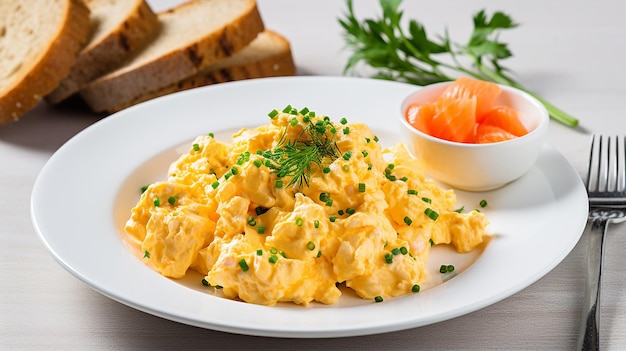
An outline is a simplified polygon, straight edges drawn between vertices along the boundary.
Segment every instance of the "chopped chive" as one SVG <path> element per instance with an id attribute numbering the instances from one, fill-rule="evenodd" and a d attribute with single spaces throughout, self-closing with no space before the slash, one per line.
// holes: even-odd
<path id="1" fill-rule="evenodd" d="M 401 181 L 406 182 L 408 181 L 408 177 L 405 176 L 405 177 L 400 178 Z"/>
<path id="2" fill-rule="evenodd" d="M 434 245 L 434 241 L 431 239 L 433 238 L 429 239 L 429 243 L 431 247 L 432 246 Z"/>
<path id="3" fill-rule="evenodd" d="M 277 180 L 276 179 L 275 186 L 277 188 L 282 188 L 284 183 L 283 184 L 283 180 L 279 180 L 281 179 Z"/>
<path id="4" fill-rule="evenodd" d="M 438 219 L 439 215 L 437 212 L 429 208 L 426 208 L 426 210 L 424 212 L 430 219 L 434 221 Z"/>
<path id="5" fill-rule="evenodd" d="M 360 153 L 362 153 L 363 157 L 367 157 L 368 156 L 368 152 L 365 150 L 364 150 Z"/>
<path id="6" fill-rule="evenodd" d="M 341 118 L 340 123 L 344 125 L 348 123 L 346 122 L 348 122 L 346 118 Z"/>
<path id="7" fill-rule="evenodd" d="M 389 170 L 393 170 L 395 167 L 396 166 L 392 163 L 390 164 L 388 164 L 387 167 Z"/>
<path id="8" fill-rule="evenodd" d="M 439 271 L 441 273 L 446 273 L 447 271 L 446 265 L 441 265 Z"/>
<path id="9" fill-rule="evenodd" d="M 159 207 L 160 205 L 160 199 L 157 197 L 155 197 L 153 201 L 154 206 Z"/>
<path id="10" fill-rule="evenodd" d="M 215 285 L 215 288 L 217 289 L 221 289 L 224 288 L 220 285 Z"/>
<path id="11" fill-rule="evenodd" d="M 143 259 L 144 258 L 150 259 L 150 255 L 149 251 L 145 250 L 144 253 Z"/>
<path id="12" fill-rule="evenodd" d="M 269 263 L 274 264 L 277 262 L 278 258 L 276 255 L 272 254 L 268 259 Z"/>
<path id="13" fill-rule="evenodd" d="M 174 205 L 175 204 L 177 200 L 176 196 L 170 196 L 168 199 L 168 203 L 172 205 Z"/>
<path id="14" fill-rule="evenodd" d="M 373 164 L 372 163 L 368 163 L 368 167 L 367 170 L 371 170 L 373 166 Z"/>
<path id="15" fill-rule="evenodd" d="M 426 197 L 422 197 L 422 201 L 426 202 L 427 203 L 432 203 L 432 200 L 430 198 Z"/>
<path id="16" fill-rule="evenodd" d="M 350 133 L 350 129 L 349 127 L 345 127 L 344 129 L 343 127 L 343 133 L 346 135 Z"/>
<path id="17" fill-rule="evenodd" d="M 339 214 L 337 215 L 341 215 L 340 216 L 344 214 L 344 211 L 340 209 L 340 211 L 339 209 L 337 213 Z"/>
<path id="18" fill-rule="evenodd" d="M 454 211 L 454 212 L 461 213 L 463 212 L 464 208 L 464 206 L 463 206 L 455 210 Z"/>
<path id="19" fill-rule="evenodd" d="M 393 248 L 391 251 L 392 254 L 394 255 L 398 255 L 400 252 L 399 248 Z"/>
<path id="20" fill-rule="evenodd" d="M 295 224 L 298 226 L 302 226 L 304 222 L 302 218 L 298 217 L 297 219 L 296 217 Z"/>
<path id="21" fill-rule="evenodd" d="M 232 167 L 230 171 L 232 175 L 237 175 L 238 173 L 238 168 L 234 167 Z"/>
<path id="22" fill-rule="evenodd" d="M 417 285 L 413 285 L 411 291 L 414 293 L 418 293 L 420 290 L 420 286 L 416 284 Z"/>
<path id="23" fill-rule="evenodd" d="M 191 146 L 193 146 L 193 150 L 195 151 L 199 151 L 200 149 L 200 148 L 199 144 L 195 143 Z"/>
<path id="24" fill-rule="evenodd" d="M 209 282 L 207 280 L 203 278 L 201 281 L 202 285 L 207 286 L 207 287 L 210 286 Z"/>
<path id="25" fill-rule="evenodd" d="M 305 115 L 309 112 L 309 109 L 306 107 L 302 108 L 299 112 L 300 114 Z"/>
<path id="26" fill-rule="evenodd" d="M 276 254 L 278 253 L 278 249 L 274 247 L 271 247 L 270 249 L 270 253 L 272 254 Z"/>
<path id="27" fill-rule="evenodd" d="M 291 119 L 289 123 L 292 127 L 297 125 L 298 123 L 297 117 L 296 119 L 295 117 Z"/>
<path id="28" fill-rule="evenodd" d="M 257 256 L 262 256 L 263 252 L 263 250 L 261 249 L 257 249 L 256 252 Z"/>
<path id="29" fill-rule="evenodd" d="M 488 202 L 484 199 L 479 202 L 481 203 L 479 203 L 482 208 L 486 207 L 488 203 L 486 203 Z"/>
<path id="30" fill-rule="evenodd" d="M 248 216 L 247 221 L 248 225 L 253 226 L 257 225 L 256 224 L 256 221 L 254 217 L 252 216 Z"/>
<path id="31" fill-rule="evenodd" d="M 412 219 L 407 216 L 405 216 L 404 219 L 404 223 L 408 225 L 409 227 L 412 223 Z"/>
<path id="32" fill-rule="evenodd" d="M 207 135 L 212 138 L 214 138 L 215 135 L 213 134 L 215 133 L 209 132 Z"/>
<path id="33" fill-rule="evenodd" d="M 314 226 L 316 229 L 319 228 L 319 224 L 320 224 L 319 220 L 315 220 L 314 222 Z"/>
<path id="34" fill-rule="evenodd" d="M 141 193 L 143 193 L 147 190 L 150 185 L 151 184 L 148 184 L 141 187 Z"/>
<path id="35" fill-rule="evenodd" d="M 408 191 L 407 189 L 407 194 L 412 195 L 417 195 L 418 193 L 418 191 L 414 189 L 409 189 Z"/>
<path id="36" fill-rule="evenodd" d="M 365 137 L 366 143 L 370 143 L 371 141 L 371 139 L 366 137 L 366 139 Z"/>
<path id="37" fill-rule="evenodd" d="M 291 111 L 292 110 L 292 106 L 291 105 L 287 105 L 282 111 L 283 113 L 287 113 Z"/>
<path id="38" fill-rule="evenodd" d="M 335 222 L 337 218 L 336 216 L 330 216 L 329 218 L 330 222 Z"/>
<path id="39" fill-rule="evenodd" d="M 378 140 L 380 139 L 376 136 L 375 135 L 373 140 L 376 142 L 380 141 Z"/>
<path id="40" fill-rule="evenodd" d="M 319 196 L 319 200 L 323 202 L 327 202 L 330 198 L 329 194 L 325 192 L 321 192 Z"/>
<path id="41" fill-rule="evenodd" d="M 358 192 L 365 192 L 366 188 L 366 184 L 364 183 L 359 183 L 358 186 Z"/>
<path id="42" fill-rule="evenodd" d="M 328 167 L 324 167 L 323 169 L 323 173 L 327 174 L 328 173 L 332 170 Z"/>
<path id="43" fill-rule="evenodd" d="M 211 185 L 213 189 L 216 189 L 219 185 L 220 183 L 218 181 L 214 181 Z"/>
<path id="44" fill-rule="evenodd" d="M 317 256 L 316 254 L 316 258 L 322 257 L 320 256 L 322 255 L 321 251 L 318 251 Z"/>
<path id="45" fill-rule="evenodd" d="M 453 272 L 455 269 L 454 265 L 447 265 L 446 268 L 447 272 Z"/>
<path id="46" fill-rule="evenodd" d="M 349 172 L 349 168 L 350 169 L 348 165 L 347 164 L 342 166 L 342 170 L 345 172 Z"/>
<path id="47" fill-rule="evenodd" d="M 257 206 L 255 209 L 255 212 L 257 216 L 265 213 L 270 209 L 261 206 Z"/>
<path id="48" fill-rule="evenodd" d="M 268 114 L 268 115 L 271 119 L 275 118 L 278 114 L 279 112 L 275 109 L 271 111 Z"/>
<path id="49" fill-rule="evenodd" d="M 393 255 L 389 253 L 385 253 L 384 257 L 385 261 L 387 264 L 391 264 L 393 261 Z"/>
<path id="50" fill-rule="evenodd" d="M 249 267 L 245 259 L 241 259 L 238 263 L 240 267 L 244 272 L 249 270 Z"/>
<path id="51" fill-rule="evenodd" d="M 248 151 L 245 152 L 239 155 L 236 161 L 237 166 L 238 165 L 242 165 L 250 159 L 250 152 Z"/>
<path id="52" fill-rule="evenodd" d="M 347 151 L 342 155 L 344 156 L 342 156 L 344 160 L 349 160 L 351 158 L 352 154 L 352 152 L 351 151 Z"/>
<path id="53" fill-rule="evenodd" d="M 334 200 L 330 199 L 328 201 L 327 200 L 325 205 L 329 207 L 331 207 L 333 205 L 333 201 Z"/>
<path id="54" fill-rule="evenodd" d="M 257 166 L 255 167 L 260 168 L 262 164 L 262 161 L 258 159 L 257 159 L 253 161 L 254 166 Z"/>
<path id="55" fill-rule="evenodd" d="M 258 226 L 257 229 L 257 233 L 260 234 L 264 234 L 265 232 L 265 227 L 263 226 Z"/>
<path id="56" fill-rule="evenodd" d="M 345 210 L 347 214 L 351 215 L 355 213 L 355 209 L 351 208 L 346 208 L 346 210 Z"/>
<path id="57" fill-rule="evenodd" d="M 312 241 L 309 241 L 307 244 L 307 249 L 310 250 L 314 250 L 316 246 L 315 245 Z"/>
<path id="58" fill-rule="evenodd" d="M 374 299 L 376 303 L 384 302 L 383 301 L 383 297 L 381 296 L 376 296 Z"/>

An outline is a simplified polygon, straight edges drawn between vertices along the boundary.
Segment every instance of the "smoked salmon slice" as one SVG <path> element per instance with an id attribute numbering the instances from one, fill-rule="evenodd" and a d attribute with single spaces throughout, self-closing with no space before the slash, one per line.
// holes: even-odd
<path id="1" fill-rule="evenodd" d="M 529 132 L 520 119 L 517 111 L 510 106 L 493 106 L 502 90 L 500 86 L 496 84 L 468 77 L 460 77 L 448 86 L 436 100 L 424 103 L 416 103 L 409 106 L 405 113 L 405 117 L 409 123 L 417 129 L 432 136 L 450 141 L 468 143 L 478 143 L 497 142 L 511 139 L 525 135 Z"/>

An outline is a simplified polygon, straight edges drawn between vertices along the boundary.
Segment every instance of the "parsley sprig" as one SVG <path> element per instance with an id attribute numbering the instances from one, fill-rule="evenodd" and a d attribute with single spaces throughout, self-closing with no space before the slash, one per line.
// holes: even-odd
<path id="1" fill-rule="evenodd" d="M 418 85 L 425 85 L 438 82 L 455 80 L 454 74 L 463 74 L 479 79 L 517 88 L 526 92 L 538 99 L 546 108 L 553 119 L 571 127 L 577 126 L 578 120 L 524 87 L 507 73 L 508 69 L 503 66 L 500 61 L 513 56 L 507 45 L 499 40 L 499 35 L 503 30 L 515 28 L 517 24 L 504 12 L 495 12 L 490 18 L 483 9 L 473 16 L 473 31 L 465 46 L 452 40 L 447 32 L 435 40 L 429 38 L 423 25 L 412 19 L 408 23 L 408 28 L 403 28 L 401 21 L 404 12 L 399 9 L 402 0 L 380 0 L 382 11 L 382 18 L 370 18 L 360 21 L 356 16 L 353 9 L 352 0 L 347 0 L 347 12 L 344 18 L 340 18 L 339 22 L 345 31 L 344 35 L 346 46 L 353 51 L 344 69 L 344 73 L 353 72 L 361 61 L 377 71 L 372 78 L 400 81 Z"/>

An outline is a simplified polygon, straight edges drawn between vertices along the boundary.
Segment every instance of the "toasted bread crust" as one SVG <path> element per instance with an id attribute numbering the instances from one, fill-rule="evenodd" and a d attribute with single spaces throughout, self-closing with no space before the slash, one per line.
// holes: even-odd
<path id="1" fill-rule="evenodd" d="M 288 76 L 292 76 L 296 74 L 296 67 L 293 58 L 289 42 L 283 37 L 272 31 L 266 30 L 266 35 L 272 36 L 274 40 L 280 41 L 282 46 L 282 51 L 276 53 L 260 59 L 253 59 L 247 60 L 230 65 L 228 59 L 207 67 L 197 74 L 181 81 L 158 90 L 152 91 L 145 94 L 132 101 L 109 108 L 106 112 L 113 113 L 136 104 L 169 94 L 198 87 L 238 80 L 267 77 Z"/>
<path id="2" fill-rule="evenodd" d="M 81 0 L 68 0 L 64 2 L 66 8 L 56 36 L 49 42 L 49 46 L 39 50 L 44 52 L 34 63 L 21 68 L 28 71 L 23 74 L 17 74 L 13 83 L 3 89 L 0 93 L 0 125 L 7 124 L 13 121 L 17 121 L 22 115 L 39 103 L 43 96 L 51 92 L 68 73 L 71 66 L 75 63 L 78 52 L 87 40 L 89 33 L 89 10 Z"/>
<path id="3" fill-rule="evenodd" d="M 255 1 L 250 0 L 245 10 L 237 17 L 221 28 L 206 35 L 201 39 L 189 44 L 183 44 L 178 48 L 164 53 L 157 59 L 145 63 L 138 67 L 128 67 L 114 71 L 92 82 L 80 91 L 81 96 L 95 112 L 114 110 L 119 106 L 123 106 L 131 104 L 145 94 L 168 86 L 196 74 L 205 67 L 243 49 L 264 29 L 264 24 L 258 11 Z M 161 13 L 157 16 L 176 16 L 184 6 L 194 6 L 194 2 L 189 2 L 178 7 Z"/>
<path id="4" fill-rule="evenodd" d="M 122 65 L 124 61 L 131 53 L 140 48 L 158 32 L 159 23 L 156 15 L 144 0 L 136 0 L 136 5 L 128 15 L 119 24 L 103 37 L 98 38 L 88 43 L 80 53 L 75 65 L 71 69 L 69 74 L 52 93 L 46 96 L 46 101 L 53 104 L 59 103 L 79 91 L 83 85 L 101 76 Z"/>

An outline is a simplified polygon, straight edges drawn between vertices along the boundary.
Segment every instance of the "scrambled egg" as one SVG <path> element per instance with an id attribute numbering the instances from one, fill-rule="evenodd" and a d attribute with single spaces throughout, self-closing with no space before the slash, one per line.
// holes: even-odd
<path id="1" fill-rule="evenodd" d="M 426 262 L 432 244 L 452 244 L 459 253 L 473 250 L 483 241 L 488 223 L 485 215 L 478 211 L 459 213 L 455 211 L 455 193 L 424 177 L 422 165 L 399 143 L 388 149 L 381 148 L 378 139 L 366 125 L 348 123 L 343 118 L 339 124 L 305 109 L 299 111 L 289 106 L 281 111 L 275 110 L 270 113 L 271 123 L 254 129 L 242 129 L 233 135 L 230 143 L 221 142 L 208 135 L 196 137 L 189 150 L 170 166 L 168 180 L 152 184 L 143 192 L 126 225 L 126 232 L 139 243 L 150 265 L 166 277 L 180 278 L 191 268 L 205 275 L 205 283 L 222 288 L 225 296 L 256 304 L 273 305 L 284 300 L 304 305 L 312 301 L 331 304 L 337 301 L 341 294 L 338 284 L 343 283 L 365 299 L 398 296 L 415 292 L 427 277 Z"/>

